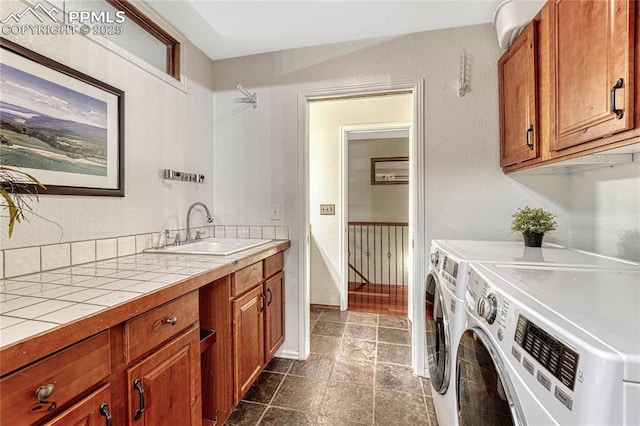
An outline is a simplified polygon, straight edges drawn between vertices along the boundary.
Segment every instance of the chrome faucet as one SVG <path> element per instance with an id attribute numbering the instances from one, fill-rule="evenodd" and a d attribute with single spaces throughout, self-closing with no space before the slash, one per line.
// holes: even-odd
<path id="1" fill-rule="evenodd" d="M 187 214 L 186 237 L 186 242 L 191 241 L 190 232 L 190 217 L 192 209 L 197 206 L 201 206 L 205 211 L 206 212 L 207 220 L 208 223 L 212 223 L 213 221 L 211 214 L 209 210 L 205 204 L 201 202 L 194 202 L 188 209 Z"/>

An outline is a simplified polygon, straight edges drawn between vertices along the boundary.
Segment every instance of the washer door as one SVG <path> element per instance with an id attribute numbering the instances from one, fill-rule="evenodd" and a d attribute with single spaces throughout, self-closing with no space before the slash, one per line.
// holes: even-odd
<path id="1" fill-rule="evenodd" d="M 458 346 L 456 366 L 458 421 L 460 426 L 475 426 L 479 424 L 496 425 L 524 425 L 522 413 L 503 363 L 486 334 L 481 330 L 474 329 L 465 331 Z"/>
<path id="2" fill-rule="evenodd" d="M 441 288 L 437 277 L 433 271 L 427 276 L 426 291 L 426 349 L 427 363 L 429 370 L 430 380 L 434 390 L 441 394 L 445 394 L 449 386 L 450 374 L 450 349 L 449 326 L 447 318 L 446 306 L 444 302 Z"/>

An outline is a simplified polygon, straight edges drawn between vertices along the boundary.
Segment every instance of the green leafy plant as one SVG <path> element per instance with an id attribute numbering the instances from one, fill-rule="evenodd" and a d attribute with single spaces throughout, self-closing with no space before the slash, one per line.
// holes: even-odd
<path id="1" fill-rule="evenodd" d="M 0 205 L 7 209 L 9 214 L 8 235 L 11 238 L 16 223 L 20 223 L 24 218 L 25 211 L 31 211 L 31 207 L 28 202 L 34 197 L 37 199 L 37 192 L 30 192 L 32 187 L 45 189 L 47 188 L 33 176 L 17 168 L 4 165 L 0 165 Z"/>
<path id="2" fill-rule="evenodd" d="M 526 206 L 522 208 L 519 208 L 512 216 L 513 220 L 511 230 L 512 232 L 531 233 L 536 233 L 543 234 L 555 230 L 557 225 L 555 221 L 555 215 L 540 208 L 533 208 Z"/>

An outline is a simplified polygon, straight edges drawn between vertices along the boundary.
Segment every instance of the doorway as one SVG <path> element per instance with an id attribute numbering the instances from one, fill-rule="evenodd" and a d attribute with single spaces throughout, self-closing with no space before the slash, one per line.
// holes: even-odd
<path id="1" fill-rule="evenodd" d="M 316 249 L 323 256 L 336 257 L 336 253 L 325 253 L 313 239 L 311 215 L 320 210 L 320 204 L 333 204 L 322 201 L 310 190 L 310 176 L 313 172 L 311 165 L 319 165 L 317 157 L 311 151 L 310 144 L 311 132 L 310 108 L 317 101 L 357 99 L 357 98 L 405 93 L 411 97 L 411 107 L 410 156 L 412 160 L 409 168 L 410 194 L 408 237 L 409 241 L 409 253 L 407 257 L 408 271 L 408 310 L 407 317 L 411 323 L 416 325 L 412 327 L 412 366 L 415 373 L 420 375 L 424 370 L 424 364 L 415 349 L 424 345 L 424 336 L 420 318 L 414 318 L 415 303 L 421 303 L 424 286 L 423 282 L 426 271 L 425 250 L 426 243 L 425 234 L 425 183 L 423 177 L 425 164 L 423 134 L 424 130 L 423 81 L 419 79 L 384 83 L 369 83 L 323 89 L 304 90 L 299 92 L 298 101 L 298 139 L 300 143 L 299 156 L 299 197 L 301 201 L 298 224 L 304 236 L 298 248 L 299 264 L 299 277 L 302 287 L 299 296 L 301 326 L 299 330 L 300 358 L 305 360 L 310 351 L 311 317 L 310 311 L 311 297 L 311 252 Z M 331 278 L 328 294 L 338 294 L 337 299 L 328 304 L 346 309 L 346 300 L 344 307 L 339 299 L 338 280 L 343 262 L 339 262 L 337 267 L 333 265 L 325 270 L 325 277 Z M 345 245 L 346 233 L 336 225 L 334 234 L 339 236 L 338 250 Z M 336 213 L 341 211 L 334 206 Z M 376 121 L 394 121 L 389 119 Z"/>
<path id="2" fill-rule="evenodd" d="M 345 126 L 341 128 L 344 160 L 343 179 L 345 183 L 343 205 L 345 209 L 343 227 L 347 232 L 346 245 L 342 252 L 346 254 L 346 273 L 341 274 L 344 280 L 342 290 L 347 292 L 341 296 L 347 300 L 348 310 L 374 313 L 406 316 L 408 312 L 409 266 L 407 261 L 409 252 L 409 172 L 411 123 L 382 123 Z"/>

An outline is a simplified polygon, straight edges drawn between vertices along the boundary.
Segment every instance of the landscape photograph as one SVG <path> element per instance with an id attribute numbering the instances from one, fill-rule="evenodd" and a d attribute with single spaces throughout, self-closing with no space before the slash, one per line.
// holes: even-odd
<path id="1" fill-rule="evenodd" d="M 103 101 L 41 78 L 3 63 L 0 68 L 0 163 L 23 168 L 84 175 L 107 176 L 107 153 L 108 143 L 107 120 L 107 103 Z"/>

